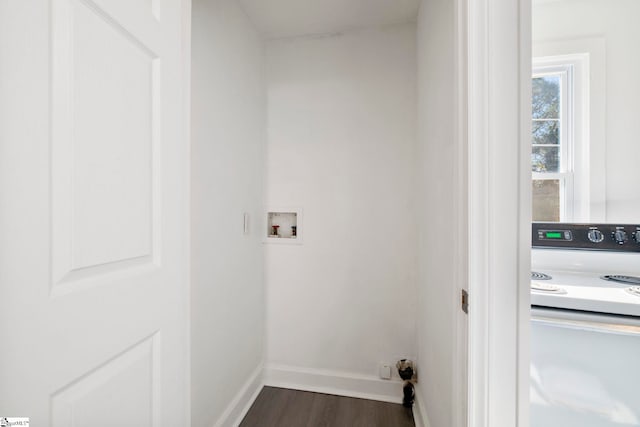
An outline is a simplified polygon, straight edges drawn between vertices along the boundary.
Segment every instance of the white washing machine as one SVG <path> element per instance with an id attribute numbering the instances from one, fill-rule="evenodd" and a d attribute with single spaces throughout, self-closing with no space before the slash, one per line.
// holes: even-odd
<path id="1" fill-rule="evenodd" d="M 531 427 L 603 427 L 640 426 L 640 226 L 620 226 L 585 224 L 547 224 L 535 223 L 533 227 L 532 281 L 531 360 Z"/>

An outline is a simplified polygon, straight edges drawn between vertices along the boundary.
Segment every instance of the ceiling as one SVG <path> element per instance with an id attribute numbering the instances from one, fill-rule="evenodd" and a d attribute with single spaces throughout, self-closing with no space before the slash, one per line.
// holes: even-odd
<path id="1" fill-rule="evenodd" d="M 415 21 L 421 0 L 239 0 L 249 18 L 263 35 L 267 38 L 278 38 L 327 33 L 359 28 L 410 22 Z"/>

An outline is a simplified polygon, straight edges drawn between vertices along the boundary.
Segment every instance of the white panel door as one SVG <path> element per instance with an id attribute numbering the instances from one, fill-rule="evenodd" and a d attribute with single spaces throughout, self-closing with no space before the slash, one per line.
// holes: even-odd
<path id="1" fill-rule="evenodd" d="M 188 286 L 188 146 L 183 99 L 186 87 L 182 19 L 185 7 L 180 0 L 0 0 L 0 417 L 29 417 L 33 426 L 186 426 L 188 422 L 187 306 Z"/>

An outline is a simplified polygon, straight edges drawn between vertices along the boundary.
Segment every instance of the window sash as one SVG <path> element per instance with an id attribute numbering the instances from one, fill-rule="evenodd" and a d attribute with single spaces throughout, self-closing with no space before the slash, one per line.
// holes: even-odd
<path id="1" fill-rule="evenodd" d="M 573 64 L 561 64 L 556 65 L 533 66 L 532 79 L 550 76 L 560 77 L 559 94 L 560 109 L 558 118 L 545 119 L 532 117 L 532 122 L 539 121 L 557 121 L 559 128 L 559 137 L 558 144 L 534 144 L 532 139 L 531 148 L 532 152 L 535 147 L 558 147 L 559 153 L 559 172 L 532 172 L 532 180 L 558 180 L 560 184 L 560 207 L 559 218 L 562 223 L 574 217 L 574 167 L 573 114 Z"/>
<path id="2" fill-rule="evenodd" d="M 574 173 L 560 172 L 556 173 L 552 172 L 532 172 L 532 181 L 539 180 L 558 180 L 560 184 L 560 210 L 559 214 L 560 222 L 566 222 L 573 218 L 574 212 L 574 206 L 571 199 L 574 193 L 573 189 L 574 185 Z"/>
<path id="3" fill-rule="evenodd" d="M 553 76 L 560 77 L 559 95 L 560 109 L 558 119 L 537 119 L 532 117 L 532 121 L 557 121 L 559 124 L 559 154 L 559 166 L 560 172 L 573 172 L 573 164 L 572 157 L 573 153 L 572 140 L 572 104 L 571 100 L 572 96 L 571 90 L 572 70 L 572 65 L 568 64 L 566 65 L 559 65 L 534 67 L 532 75 L 532 79 Z M 538 146 L 546 146 L 548 145 L 536 144 L 532 144 L 532 148 Z"/>

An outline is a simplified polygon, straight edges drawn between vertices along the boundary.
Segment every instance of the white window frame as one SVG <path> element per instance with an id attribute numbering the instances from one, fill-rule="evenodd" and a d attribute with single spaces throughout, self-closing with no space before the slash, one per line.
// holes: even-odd
<path id="1" fill-rule="evenodd" d="M 558 180 L 560 184 L 560 222 L 584 222 L 589 220 L 590 203 L 589 196 L 588 152 L 589 142 L 589 132 L 587 120 L 589 106 L 588 95 L 588 55 L 583 54 L 533 58 L 532 78 L 548 76 L 560 76 L 560 132 L 559 136 L 560 160 L 558 172 L 532 172 L 532 180 Z"/>

